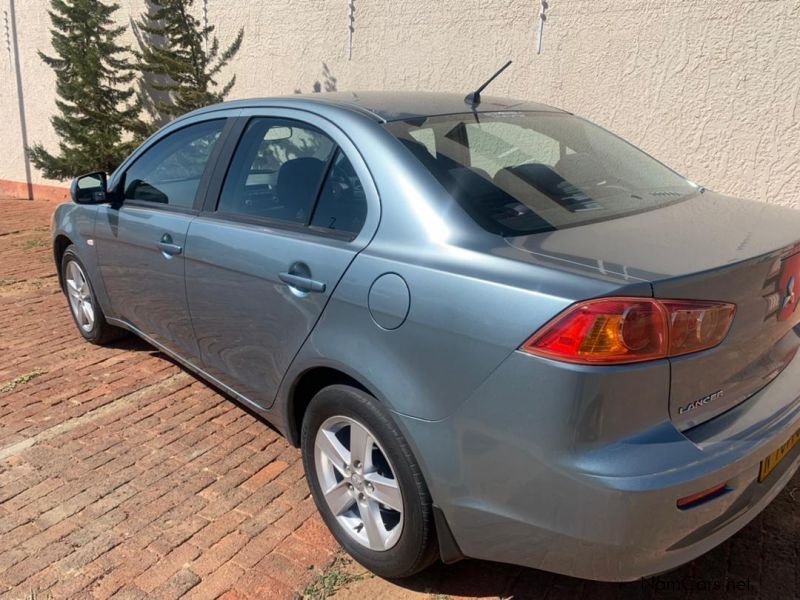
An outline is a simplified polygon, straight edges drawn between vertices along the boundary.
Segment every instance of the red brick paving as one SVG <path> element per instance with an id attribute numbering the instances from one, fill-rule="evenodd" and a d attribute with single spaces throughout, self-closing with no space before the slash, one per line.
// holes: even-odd
<path id="1" fill-rule="evenodd" d="M 285 597 L 302 590 L 330 561 L 337 547 L 316 513 L 304 479 L 300 457 L 274 430 L 137 339 L 130 338 L 104 349 L 85 343 L 76 331 L 54 274 L 48 227 L 54 203 L 0 200 L 0 387 L 30 373 L 43 373 L 0 394 L 0 599 L 21 599 L 35 592 L 39 598 L 260 598 Z"/>
<path id="2" fill-rule="evenodd" d="M 74 327 L 54 275 L 47 228 L 53 203 L 0 200 L 0 386 L 38 370 L 44 373 L 0 395 L 0 599 L 20 599 L 37 590 L 39 598 L 220 598 L 230 600 L 290 597 L 303 589 L 331 559 L 337 547 L 316 513 L 304 481 L 299 454 L 272 429 L 141 342 L 131 338 L 109 349 L 85 344 Z M 338 592 L 342 598 L 472 597 L 537 598 L 748 598 L 779 599 L 800 598 L 800 473 L 767 510 L 727 543 L 680 569 L 662 576 L 661 581 L 677 589 L 657 592 L 639 583 L 617 585 L 588 582 L 508 565 L 470 561 L 451 566 L 438 565 L 396 586 L 369 576 Z M 748 588 L 737 593 L 723 590 L 733 582 L 745 582 Z M 722 591 L 702 587 L 722 585 Z"/>

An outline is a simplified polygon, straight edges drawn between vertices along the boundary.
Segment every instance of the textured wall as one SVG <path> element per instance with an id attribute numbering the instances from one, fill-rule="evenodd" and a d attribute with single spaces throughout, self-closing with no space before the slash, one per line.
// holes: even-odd
<path id="1" fill-rule="evenodd" d="M 551 0 L 541 56 L 535 53 L 538 2 L 531 0 L 357 0 L 352 60 L 347 60 L 347 0 L 208 0 L 209 18 L 223 41 L 230 40 L 240 26 L 245 26 L 245 42 L 231 70 L 238 76 L 233 98 L 330 89 L 404 89 L 468 91 L 511 57 L 516 63 L 493 85 L 490 92 L 537 100 L 574 111 L 622 135 L 693 180 L 720 191 L 771 202 L 800 206 L 800 0 Z M 48 120 L 53 110 L 53 77 L 36 56 L 36 49 L 49 49 L 45 0 L 16 0 L 22 70 L 30 140 L 56 145 Z M 2 45 L 0 71 L 8 75 L 0 89 L 0 136 L 6 148 L 0 154 L 0 179 L 24 179 L 12 58 Z M 141 12 L 144 0 L 120 0 L 119 20 L 126 23 Z"/>

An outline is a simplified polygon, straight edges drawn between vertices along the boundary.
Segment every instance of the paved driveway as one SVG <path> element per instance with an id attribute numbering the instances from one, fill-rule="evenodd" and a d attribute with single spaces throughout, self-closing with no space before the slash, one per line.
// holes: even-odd
<path id="1" fill-rule="evenodd" d="M 347 598 L 462 597 L 568 598 L 689 597 L 717 597 L 712 586 L 733 588 L 725 597 L 800 598 L 800 475 L 760 518 L 722 547 L 650 586 L 638 583 L 621 586 L 591 583 L 515 567 L 469 561 L 451 567 L 437 566 L 399 587 L 362 573 L 352 566 L 338 574 L 329 567 L 337 547 L 317 516 L 304 481 L 298 452 L 287 445 L 273 430 L 145 344 L 132 338 L 105 349 L 85 344 L 74 328 L 54 275 L 48 232 L 52 203 L 0 200 L 0 599 L 17 598 L 286 598 L 307 589 L 319 594 L 350 580 L 336 595 Z"/>
<path id="2" fill-rule="evenodd" d="M 215 598 L 227 591 L 232 599 L 240 592 L 260 597 L 287 597 L 306 586 L 331 559 L 336 546 L 317 516 L 305 482 L 298 451 L 288 446 L 275 431 L 134 337 L 107 349 L 84 343 L 76 331 L 56 282 L 49 244 L 50 203 L 0 200 L 0 571 L 0 598 L 22 598 L 33 592 L 48 590 L 53 598 L 108 597 Z"/>

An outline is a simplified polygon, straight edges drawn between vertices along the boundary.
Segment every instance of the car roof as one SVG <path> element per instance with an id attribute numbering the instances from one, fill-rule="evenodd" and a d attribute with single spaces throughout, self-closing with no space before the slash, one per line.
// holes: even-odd
<path id="1" fill-rule="evenodd" d="M 314 104 L 341 108 L 364 114 L 380 122 L 415 119 L 438 115 L 466 113 L 474 110 L 479 113 L 509 111 L 533 111 L 564 112 L 559 109 L 538 103 L 494 96 L 482 96 L 481 103 L 474 108 L 465 102 L 465 94 L 453 93 L 394 91 L 359 91 L 304 94 L 297 94 L 279 97 L 237 100 L 209 106 L 191 114 L 200 114 L 228 108 L 248 108 L 278 106 L 289 107 L 301 105 Z"/>

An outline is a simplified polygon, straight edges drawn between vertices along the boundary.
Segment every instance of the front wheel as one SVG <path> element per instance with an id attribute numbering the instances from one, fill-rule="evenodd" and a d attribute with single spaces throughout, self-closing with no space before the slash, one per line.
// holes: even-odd
<path id="1" fill-rule="evenodd" d="M 85 268 L 77 255 L 74 246 L 70 245 L 65 251 L 61 262 L 62 280 L 65 292 L 75 324 L 83 337 L 94 344 L 102 345 L 118 339 L 126 334 L 125 330 L 113 326 L 107 323 L 98 302 Z"/>
<path id="2" fill-rule="evenodd" d="M 341 546 L 360 563 L 378 575 L 387 578 L 407 577 L 421 571 L 435 560 L 436 548 L 431 499 L 416 462 L 404 438 L 383 407 L 369 394 L 350 386 L 334 385 L 321 390 L 311 401 L 303 422 L 301 441 L 305 471 L 316 505 L 327 525 Z"/>

